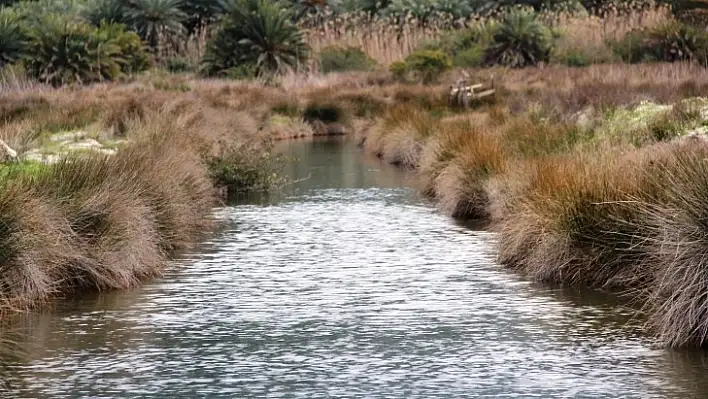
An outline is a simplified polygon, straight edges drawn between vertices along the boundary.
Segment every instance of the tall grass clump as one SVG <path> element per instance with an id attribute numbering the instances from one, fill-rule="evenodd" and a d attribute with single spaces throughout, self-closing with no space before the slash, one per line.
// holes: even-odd
<path id="1" fill-rule="evenodd" d="M 390 108 L 361 140 L 361 144 L 365 150 L 395 165 L 411 168 L 417 167 L 419 162 L 425 140 L 433 134 L 436 119 L 417 106 L 401 104 Z"/>
<path id="2" fill-rule="evenodd" d="M 666 203 L 646 202 L 641 206 L 647 217 L 642 226 L 650 240 L 650 258 L 645 267 L 652 273 L 653 283 L 646 290 L 646 303 L 651 325 L 661 343 L 671 347 L 704 347 L 708 339 L 708 282 L 706 278 L 706 265 L 708 242 L 708 230 L 706 224 L 708 204 L 708 166 L 706 162 L 708 148 L 704 142 L 696 139 L 670 149 L 668 159 L 654 170 L 649 178 L 666 193 Z"/>
<path id="3" fill-rule="evenodd" d="M 643 196 L 641 164 L 613 159 L 617 154 L 607 156 L 576 154 L 562 155 L 530 160 L 524 163 L 524 169 L 508 176 L 507 186 L 518 188 L 513 201 L 509 201 L 497 228 L 499 232 L 499 258 L 501 262 L 536 280 L 569 285 L 624 288 L 639 286 L 644 279 L 640 267 L 647 256 L 646 243 L 637 228 L 643 216 L 636 204 Z"/>
<path id="4" fill-rule="evenodd" d="M 443 210 L 454 217 L 482 219 L 489 217 L 489 198 L 484 184 L 492 176 L 503 173 L 506 169 L 507 157 L 499 136 L 482 125 L 468 119 L 442 123 L 437 134 L 428 140 L 422 152 L 419 171 L 422 178 L 424 193 L 438 199 Z"/>
<path id="5" fill-rule="evenodd" d="M 178 137 L 165 137 L 155 134 L 112 156 L 94 154 L 68 156 L 56 164 L 42 167 L 39 173 L 21 173 L 5 183 L 0 191 L 0 207 L 3 218 L 0 248 L 3 268 L 0 278 L 0 306 L 32 307 L 56 295 L 76 291 L 114 289 L 132 287 L 145 278 L 159 273 L 170 251 L 188 245 L 210 224 L 209 215 L 213 199 L 213 189 L 205 167 L 199 157 L 182 146 Z"/>

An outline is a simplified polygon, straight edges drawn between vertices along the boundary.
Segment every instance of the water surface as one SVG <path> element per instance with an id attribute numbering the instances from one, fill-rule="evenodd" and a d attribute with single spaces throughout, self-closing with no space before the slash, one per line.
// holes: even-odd
<path id="1" fill-rule="evenodd" d="M 57 304 L 56 309 L 15 318 L 9 330 L 17 342 L 11 355 L 4 355 L 7 397 L 48 398 L 119 397 L 170 398 L 325 398 L 570 398 L 682 398 L 707 396 L 705 356 L 653 348 L 630 310 L 610 298 L 594 293 L 573 293 L 531 284 L 494 263 L 492 233 L 471 230 L 438 213 L 432 205 L 409 188 L 406 174 L 363 155 L 351 143 L 331 141 L 283 143 L 283 150 L 302 159 L 287 170 L 293 178 L 310 177 L 268 197 L 253 197 L 214 211 L 222 226 L 210 239 L 174 263 L 164 277 L 133 291 L 110 293 Z"/>

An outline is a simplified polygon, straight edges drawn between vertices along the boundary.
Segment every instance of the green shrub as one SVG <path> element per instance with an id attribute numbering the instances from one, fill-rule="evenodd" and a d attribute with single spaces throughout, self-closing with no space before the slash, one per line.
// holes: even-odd
<path id="1" fill-rule="evenodd" d="M 292 22 L 291 11 L 285 8 L 279 3 L 269 0 L 230 0 L 226 5 L 226 13 L 213 37 L 208 42 L 206 52 L 202 60 L 202 72 L 207 75 L 225 75 L 230 69 L 245 64 L 254 65 L 257 75 L 271 75 L 297 68 L 306 60 L 307 50 L 301 30 Z"/>
<path id="2" fill-rule="evenodd" d="M 56 85 L 71 83 L 88 83 L 97 81 L 114 80 L 123 74 L 144 70 L 148 64 L 147 56 L 138 36 L 132 32 L 126 32 L 123 26 L 118 24 L 101 24 L 100 28 L 54 15 L 47 15 L 42 20 L 42 27 L 29 31 L 29 50 L 26 57 L 27 68 L 34 77 L 44 82 Z"/>
<path id="3" fill-rule="evenodd" d="M 170 57 L 165 60 L 165 68 L 170 72 L 174 73 L 189 72 L 193 72 L 195 69 L 194 65 L 187 59 L 183 57 L 176 56 Z"/>
<path id="4" fill-rule="evenodd" d="M 406 80 L 405 79 L 409 69 L 408 64 L 404 61 L 395 61 L 389 65 L 389 70 L 392 74 L 394 79 L 400 81 Z"/>
<path id="5" fill-rule="evenodd" d="M 45 17 L 41 27 L 30 32 L 30 46 L 27 57 L 27 67 L 36 78 L 44 82 L 56 85 L 78 82 L 83 83 L 105 80 L 111 80 L 120 77 L 120 66 L 117 61 L 121 50 L 115 43 L 103 43 L 96 34 L 96 28 L 84 23 L 76 22 L 59 17 L 50 15 Z"/>
<path id="6" fill-rule="evenodd" d="M 342 47 L 330 46 L 323 49 L 320 53 L 320 69 L 323 73 L 347 71 L 370 71 L 375 68 L 376 62 L 372 59 L 363 51 L 357 47 Z"/>
<path id="7" fill-rule="evenodd" d="M 284 159 L 281 155 L 275 155 L 261 144 L 222 146 L 218 154 L 204 157 L 206 162 L 210 177 L 216 186 L 226 187 L 229 195 L 233 195 L 247 190 L 267 190 L 284 182 L 282 171 L 285 164 Z"/>
<path id="8" fill-rule="evenodd" d="M 115 44 L 119 49 L 119 53 L 116 61 L 120 66 L 122 74 L 134 74 L 145 70 L 150 67 L 150 60 L 146 48 L 139 35 L 132 31 L 126 31 L 124 25 L 116 23 L 108 23 L 102 22 L 96 31 L 96 35 L 101 42 Z"/>
<path id="9" fill-rule="evenodd" d="M 677 21 L 672 21 L 651 30 L 637 30 L 629 32 L 622 40 L 610 43 L 614 51 L 623 61 L 632 63 L 647 62 L 660 62 L 695 61 L 704 65 L 708 62 L 708 33 Z"/>
<path id="10" fill-rule="evenodd" d="M 489 65 L 502 65 L 515 68 L 538 65 L 549 60 L 553 44 L 552 32 L 538 17 L 536 13 L 525 9 L 514 9 L 505 15 L 497 31 L 493 37 L 493 41 L 487 50 L 485 56 L 485 63 Z"/>
<path id="11" fill-rule="evenodd" d="M 591 62 L 586 55 L 581 52 L 569 52 L 562 57 L 558 59 L 558 62 L 564 65 L 572 67 L 581 67 L 590 66 Z"/>
<path id="12" fill-rule="evenodd" d="M 425 50 L 421 51 L 415 51 L 408 56 L 405 61 L 409 70 L 415 74 L 418 79 L 425 83 L 431 83 L 437 81 L 442 74 L 452 68 L 452 61 L 448 55 L 441 51 L 429 50 Z"/>
<path id="13" fill-rule="evenodd" d="M 251 80 L 257 78 L 257 68 L 255 64 L 251 63 L 245 63 L 238 65 L 234 66 L 228 69 L 223 72 L 223 76 L 229 79 L 240 80 Z"/>
<path id="14" fill-rule="evenodd" d="M 457 52 L 452 61 L 454 66 L 459 67 L 466 68 L 477 67 L 482 65 L 484 61 L 484 56 L 485 52 L 483 48 L 479 46 L 473 46 L 461 51 Z"/>
<path id="15" fill-rule="evenodd" d="M 19 59 L 22 55 L 26 45 L 26 39 L 25 35 L 22 31 L 19 23 L 16 17 L 12 14 L 4 10 L 0 9 L 0 67 L 1 67 L 8 63 L 12 63 Z"/>
<path id="16" fill-rule="evenodd" d="M 491 42 L 498 27 L 496 22 L 491 21 L 477 24 L 465 29 L 449 33 L 434 41 L 424 41 L 418 48 L 418 50 L 433 50 L 442 51 L 452 57 L 453 65 L 459 67 L 476 67 L 481 65 L 484 60 L 484 55 Z"/>

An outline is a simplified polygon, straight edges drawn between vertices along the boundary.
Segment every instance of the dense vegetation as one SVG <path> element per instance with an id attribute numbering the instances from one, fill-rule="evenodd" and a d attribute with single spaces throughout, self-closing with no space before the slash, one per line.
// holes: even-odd
<path id="1" fill-rule="evenodd" d="M 661 2 L 642 0 L 629 2 L 608 0 L 520 0 L 510 1 L 456 0 L 397 0 L 372 2 L 368 0 L 297 1 L 266 0 L 23 0 L 5 2 L 0 7 L 0 67 L 11 64 L 38 81 L 56 85 L 114 80 L 143 71 L 152 65 L 178 72 L 198 71 L 205 75 L 239 78 L 270 77 L 287 72 L 318 68 L 323 73 L 347 70 L 384 69 L 408 56 L 412 44 L 420 51 L 441 51 L 451 58 L 453 67 L 501 66 L 520 67 L 556 62 L 576 66 L 615 61 L 638 62 L 695 60 L 705 64 L 708 51 L 708 33 L 689 24 L 694 18 L 677 19 L 660 26 L 640 26 L 622 36 L 605 40 L 612 53 L 567 46 L 569 34 L 558 21 L 568 16 L 613 15 L 656 9 Z M 373 23 L 384 24 L 391 33 L 377 38 L 379 44 L 393 41 L 408 49 L 394 59 L 382 59 L 368 49 L 343 38 L 357 25 L 368 31 L 367 37 L 378 34 L 367 28 Z M 693 11 L 708 9 L 708 2 L 690 2 L 664 2 L 680 16 L 701 14 Z M 431 67 L 428 61 L 414 65 L 394 65 L 393 69 L 410 71 L 427 81 L 435 80 L 430 71 L 414 69 Z M 406 30 L 435 31 L 427 40 L 405 43 Z M 318 46 L 323 37 L 330 41 L 328 45 Z"/>

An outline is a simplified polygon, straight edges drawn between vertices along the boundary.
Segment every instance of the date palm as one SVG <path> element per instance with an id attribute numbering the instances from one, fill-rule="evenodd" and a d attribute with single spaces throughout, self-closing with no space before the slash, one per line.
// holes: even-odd
<path id="1" fill-rule="evenodd" d="M 244 65 L 252 65 L 258 75 L 278 74 L 286 70 L 298 67 L 307 56 L 307 49 L 301 31 L 293 22 L 291 12 L 280 4 L 269 0 L 232 0 L 225 4 L 226 13 L 217 32 L 210 41 L 203 62 L 204 71 L 208 74 L 221 74 L 232 68 Z"/>
<path id="2" fill-rule="evenodd" d="M 130 25 L 130 21 L 128 17 L 128 9 L 124 0 L 96 0 L 89 3 L 84 7 L 82 14 L 87 21 L 93 25 L 98 26 L 103 22 L 108 23 L 121 23 L 126 25 Z"/>
<path id="3" fill-rule="evenodd" d="M 13 62 L 19 58 L 22 54 L 26 44 L 25 37 L 16 18 L 9 12 L 4 10 L 0 10 L 0 67 L 4 66 L 5 64 Z"/>
<path id="4" fill-rule="evenodd" d="M 181 8 L 183 4 L 182 0 L 128 0 L 129 5 L 127 15 L 133 27 L 149 45 L 153 49 L 157 48 L 160 35 L 168 33 L 175 34 L 182 33 L 183 29 L 182 23 L 187 17 Z"/>

